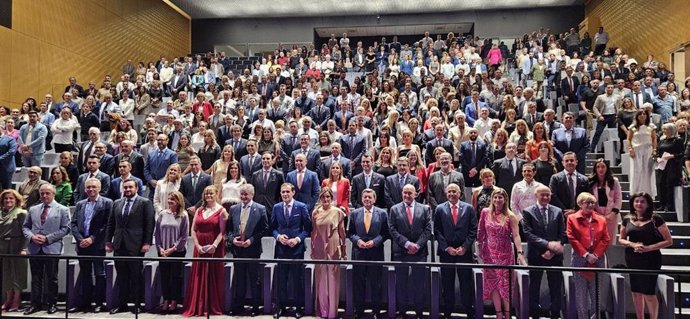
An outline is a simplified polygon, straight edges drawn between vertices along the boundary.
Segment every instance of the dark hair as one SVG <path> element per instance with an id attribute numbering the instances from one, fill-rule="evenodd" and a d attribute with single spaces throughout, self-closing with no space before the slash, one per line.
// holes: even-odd
<path id="1" fill-rule="evenodd" d="M 612 172 L 610 168 L 609 162 L 602 158 L 598 158 L 593 164 L 593 169 L 591 174 L 588 178 L 590 188 L 598 184 L 599 180 L 597 176 L 596 168 L 599 163 L 603 163 L 606 168 L 606 172 L 604 177 L 606 185 L 612 189 L 614 185 L 614 178 Z"/>
<path id="2" fill-rule="evenodd" d="M 643 109 L 638 111 L 635 114 L 633 124 L 636 127 L 634 128 L 638 128 L 642 125 L 645 125 L 649 126 L 650 122 L 650 118 L 651 116 Z M 646 115 L 646 119 L 644 123 L 639 123 L 638 120 L 638 116 L 643 113 Z"/>
<path id="3" fill-rule="evenodd" d="M 645 192 L 639 192 L 632 195 L 629 201 L 631 210 L 631 213 L 627 216 L 633 221 L 639 220 L 638 219 L 634 209 L 634 202 L 636 198 L 640 197 L 644 197 L 648 205 L 646 210 L 642 214 L 640 221 L 646 221 L 651 219 L 654 213 L 654 204 L 653 199 L 651 195 Z"/>

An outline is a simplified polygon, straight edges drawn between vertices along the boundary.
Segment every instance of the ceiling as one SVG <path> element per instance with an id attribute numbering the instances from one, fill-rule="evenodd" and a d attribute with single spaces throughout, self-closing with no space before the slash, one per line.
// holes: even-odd
<path id="1" fill-rule="evenodd" d="M 319 37 L 328 38 L 332 34 L 336 35 L 337 39 L 341 37 L 343 33 L 347 33 L 349 37 L 362 37 L 379 36 L 402 35 L 418 35 L 423 34 L 428 31 L 432 34 L 446 34 L 450 32 L 457 34 L 469 33 L 472 29 L 473 23 L 454 23 L 450 24 L 435 24 L 413 25 L 387 26 L 350 27 L 340 27 L 314 28 Z"/>
<path id="2" fill-rule="evenodd" d="M 480 10 L 562 6 L 583 5 L 586 0 L 446 0 L 348 0 L 192 0 L 168 0 L 195 19 L 232 18 L 257 18 L 280 17 L 315 16 L 381 15 L 446 12 L 468 10 Z"/>

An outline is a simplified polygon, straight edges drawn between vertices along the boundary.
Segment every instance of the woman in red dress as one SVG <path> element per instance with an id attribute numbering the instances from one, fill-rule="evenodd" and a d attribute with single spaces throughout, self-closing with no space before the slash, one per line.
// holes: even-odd
<path id="1" fill-rule="evenodd" d="M 206 316 L 208 311 L 211 315 L 221 315 L 223 311 L 224 289 L 224 262 L 193 262 L 190 279 L 185 295 L 183 316 Z M 193 223 L 192 237 L 194 242 L 194 257 L 209 258 L 223 258 L 225 253 L 224 247 L 222 246 L 228 214 L 224 208 L 216 201 L 218 192 L 215 186 L 207 186 L 203 193 L 205 205 L 197 209 Z"/>

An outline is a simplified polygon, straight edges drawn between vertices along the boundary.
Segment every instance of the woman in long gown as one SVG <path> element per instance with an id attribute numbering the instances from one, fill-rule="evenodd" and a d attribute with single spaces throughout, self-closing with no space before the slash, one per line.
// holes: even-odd
<path id="1" fill-rule="evenodd" d="M 26 211 L 22 208 L 23 202 L 23 198 L 18 192 L 13 189 L 8 189 L 0 193 L 0 229 L 0 246 L 0 254 L 26 255 L 26 246 L 27 242 L 22 233 L 22 226 L 27 215 Z M 8 312 L 18 311 L 21 301 L 21 291 L 27 288 L 27 260 L 19 258 L 4 258 L 2 264 L 2 286 L 4 302 L 1 309 Z"/>
<path id="2" fill-rule="evenodd" d="M 323 187 L 320 192 L 319 197 L 320 203 L 313 212 L 312 220 L 313 226 L 311 236 L 311 258 L 315 260 L 346 260 L 346 237 L 344 223 L 345 212 L 333 205 L 333 193 L 329 187 Z M 315 304 L 317 308 L 316 314 L 323 318 L 333 319 L 338 317 L 338 310 L 340 279 L 340 265 L 334 264 L 316 264 L 315 269 Z"/>
<path id="3" fill-rule="evenodd" d="M 219 315 L 223 314 L 224 290 L 225 283 L 223 273 L 225 264 L 221 262 L 193 262 L 190 278 L 185 295 L 183 316 L 205 316 L 207 312 L 211 315 Z M 193 222 L 192 238 L 194 242 L 194 258 L 224 258 L 225 250 L 222 245 L 228 214 L 224 208 L 216 202 L 218 190 L 213 185 L 205 188 L 203 193 L 204 205 L 197 210 Z"/>
<path id="4" fill-rule="evenodd" d="M 633 123 L 629 128 L 627 138 L 629 143 L 630 167 L 630 193 L 646 192 L 656 197 L 655 178 L 652 161 L 657 145 L 656 126 L 650 122 L 650 117 L 643 109 L 636 113 Z"/>
<path id="5" fill-rule="evenodd" d="M 504 189 L 498 188 L 491 194 L 491 204 L 483 210 L 478 227 L 477 239 L 479 256 L 484 264 L 505 265 L 513 265 L 515 261 L 512 244 L 517 247 L 518 259 L 519 264 L 526 264 L 523 255 L 517 217 L 510 210 L 507 205 L 508 195 Z M 492 300 L 496 313 L 496 319 L 510 318 L 509 298 L 510 294 L 509 288 L 510 286 L 508 269 L 484 269 L 483 292 L 483 300 Z"/>

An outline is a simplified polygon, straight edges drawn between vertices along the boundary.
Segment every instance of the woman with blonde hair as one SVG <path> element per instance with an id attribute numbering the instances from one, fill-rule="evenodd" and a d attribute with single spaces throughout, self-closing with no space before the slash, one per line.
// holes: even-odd
<path id="1" fill-rule="evenodd" d="M 172 191 L 167 196 L 167 208 L 160 211 L 156 219 L 155 230 L 154 235 L 156 244 L 156 248 L 159 257 L 185 257 L 189 228 L 189 222 L 187 214 L 185 210 L 185 203 L 183 194 L 178 191 Z M 177 305 L 181 300 L 182 295 L 183 263 L 174 261 L 173 262 L 161 261 L 159 267 L 163 302 L 160 306 L 161 311 L 177 311 Z"/>
<path id="2" fill-rule="evenodd" d="M 525 148 L 525 158 L 533 161 L 539 157 L 539 152 L 538 148 L 540 143 L 543 141 L 550 142 L 549 138 L 544 125 L 543 122 L 538 122 L 533 125 L 532 134 L 533 138 L 527 141 Z"/>
<path id="3" fill-rule="evenodd" d="M 508 143 L 515 143 L 517 147 L 517 151 L 518 157 L 522 158 L 526 158 L 525 154 L 527 142 L 533 139 L 533 135 L 524 119 L 520 119 L 515 122 L 516 129 L 510 135 L 508 139 Z"/>
<path id="4" fill-rule="evenodd" d="M 426 168 L 423 162 L 419 152 L 415 150 L 410 150 L 406 156 L 409 160 L 409 173 L 417 177 L 419 181 L 419 198 L 426 198 L 427 189 L 429 182 L 429 176 Z M 403 157 L 401 154 L 399 157 Z"/>
<path id="5" fill-rule="evenodd" d="M 396 153 L 394 149 L 390 147 L 385 147 L 381 149 L 380 153 L 377 157 L 375 164 L 374 171 L 386 177 L 392 175 L 396 173 L 395 162 L 396 164 Z"/>
<path id="6" fill-rule="evenodd" d="M 482 185 L 473 189 L 472 192 L 472 206 L 477 208 L 477 212 L 481 213 L 484 208 L 489 207 L 490 202 L 491 198 L 491 194 L 499 188 L 495 184 L 495 176 L 493 171 L 489 168 L 485 168 L 480 171 L 479 175 Z"/>
<path id="7" fill-rule="evenodd" d="M 27 255 L 26 247 L 27 241 L 24 237 L 22 232 L 22 228 L 27 215 L 27 212 L 22 208 L 24 204 L 24 198 L 15 189 L 7 189 L 0 193 L 0 239 L 0 254 L 17 255 Z M 21 305 L 21 294 L 23 290 L 27 288 L 27 277 L 28 263 L 26 259 L 20 258 L 2 258 L 2 288 L 4 301 L 2 305 L 2 310 L 8 312 L 18 312 Z"/>
<path id="8" fill-rule="evenodd" d="M 236 161 L 234 157 L 234 150 L 231 144 L 227 144 L 223 149 L 219 159 L 216 160 L 207 171 L 213 178 L 214 183 L 213 184 L 217 189 L 222 190 L 223 179 L 226 179 L 229 166 L 230 163 Z"/>
<path id="9" fill-rule="evenodd" d="M 168 196 L 171 192 L 179 190 L 181 181 L 181 173 L 179 164 L 176 163 L 169 166 L 163 179 L 159 180 L 155 187 L 153 199 L 154 208 L 157 214 L 168 208 Z"/>
<path id="10" fill-rule="evenodd" d="M 415 144 L 413 144 L 413 140 L 414 136 L 411 130 L 407 129 L 402 129 L 400 135 L 401 143 L 398 145 L 397 152 L 399 156 L 407 156 L 408 152 L 416 150 L 417 154 L 421 154 L 421 150 L 419 146 Z"/>
<path id="11" fill-rule="evenodd" d="M 323 180 L 322 185 L 322 189 L 330 189 L 332 193 L 333 204 L 343 210 L 346 215 L 349 215 L 349 206 L 351 186 L 350 182 L 347 178 L 343 176 L 343 169 L 340 162 L 334 162 L 329 169 L 329 177 Z"/>

